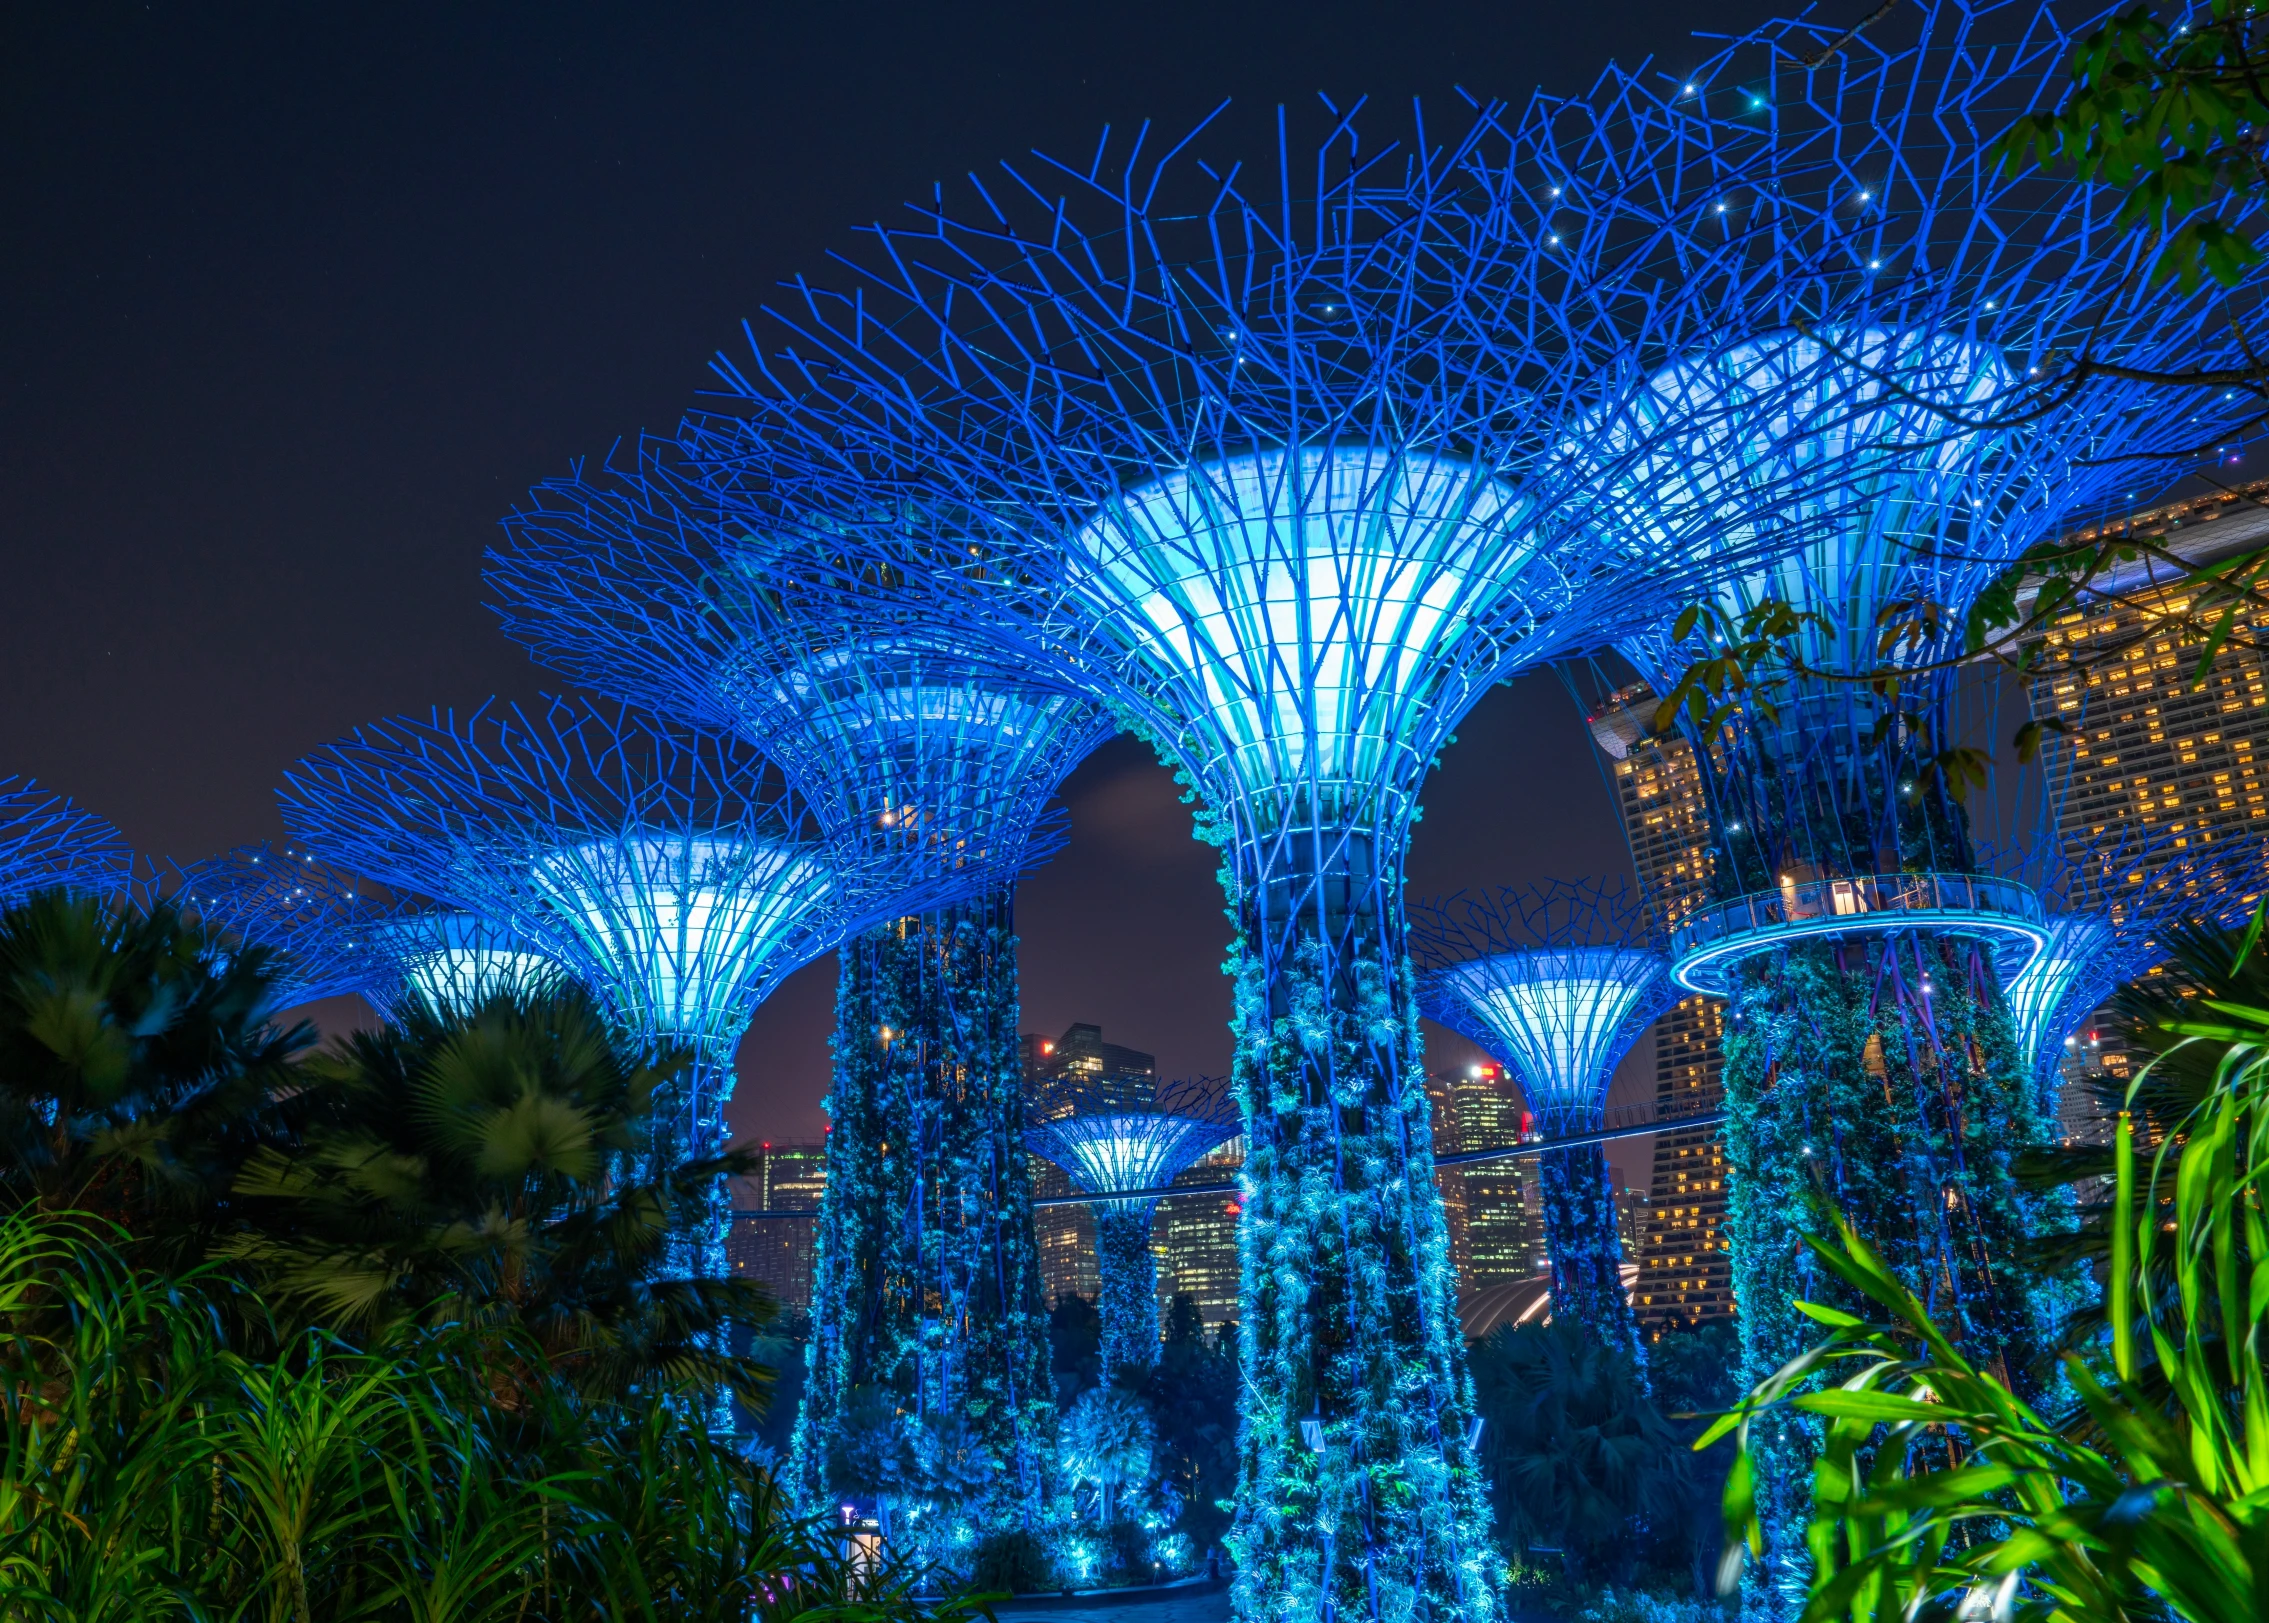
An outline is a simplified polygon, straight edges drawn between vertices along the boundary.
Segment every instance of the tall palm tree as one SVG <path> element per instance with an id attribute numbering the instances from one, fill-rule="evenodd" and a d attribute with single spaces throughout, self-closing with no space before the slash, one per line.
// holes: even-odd
<path id="1" fill-rule="evenodd" d="M 766 1324 L 776 1309 L 765 1289 L 750 1279 L 665 1276 L 665 1241 L 673 1226 L 697 1219 L 715 1180 L 752 1169 L 743 1153 L 682 1162 L 655 1148 L 655 1098 L 692 1060 L 685 1052 L 642 1058 L 628 1049 L 584 993 L 565 989 L 500 995 L 470 1013 L 412 1006 L 391 1026 L 340 1040 L 303 1066 L 311 1126 L 296 1146 L 263 1148 L 246 1163 L 235 1190 L 253 1203 L 252 1222 L 224 1246 L 273 1291 L 324 1322 L 363 1330 L 399 1321 L 492 1323 L 525 1332 L 558 1368 L 593 1391 L 618 1391 L 657 1380 L 691 1392 L 725 1386 L 761 1412 L 771 1371 L 727 1350 L 731 1328 Z"/>

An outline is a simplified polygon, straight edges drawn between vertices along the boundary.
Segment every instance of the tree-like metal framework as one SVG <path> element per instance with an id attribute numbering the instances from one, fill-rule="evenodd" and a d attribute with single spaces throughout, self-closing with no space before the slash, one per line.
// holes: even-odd
<path id="1" fill-rule="evenodd" d="M 133 852 L 116 828 L 61 795 L 38 789 L 35 780 L 13 776 L 0 779 L 0 906 L 8 906 L 36 892 L 56 888 L 97 895 L 113 893 L 127 884 L 133 870 Z"/>
<path id="2" fill-rule="evenodd" d="M 1041 1096 L 1027 1101 L 1026 1146 L 1065 1171 L 1077 1189 L 1089 1193 L 1158 1189 L 1239 1133 L 1242 1120 L 1232 1090 L 1220 1079 L 1197 1078 L 1159 1084 L 1151 1101 L 1129 1100 L 1122 1086 L 1089 1084 L 1068 1078 L 1052 1082 Z M 1139 1381 L 1156 1363 L 1160 1339 L 1155 1260 L 1150 1246 L 1156 1198 L 1099 1200 L 1094 1207 L 1100 1297 L 1102 1377 L 1107 1384 L 1124 1373 Z"/>
<path id="3" fill-rule="evenodd" d="M 1683 209 L 1721 224 L 1727 249 L 1780 267 L 1756 320 L 1653 371 L 1643 412 L 1718 408 L 1761 388 L 1785 401 L 1787 376 L 1831 352 L 1861 380 L 1803 406 L 1833 522 L 1803 522 L 1770 563 L 1722 571 L 1690 636 L 1668 601 L 1655 628 L 1618 644 L 1658 691 L 1744 634 L 1773 638 L 1782 679 L 1742 695 L 1728 717 L 1699 704 L 1682 718 L 1706 781 L 1721 901 L 1683 923 L 1673 944 L 1683 982 L 1731 996 L 1726 1072 L 1732 1247 L 1747 1381 L 1775 1371 L 1816 1333 L 1795 1302 L 1839 1299 L 1798 1240 L 1817 1182 L 1862 1226 L 1976 1358 L 2026 1367 L 2032 1282 L 2020 1258 L 2038 1212 L 2010 1175 L 2012 1150 L 2045 1137 L 2001 987 L 2048 939 L 2036 897 L 1980 874 L 1950 750 L 1967 612 L 1987 583 L 2023 551 L 2226 440 L 2241 405 L 2201 389 L 2170 411 L 2163 391 L 2098 368 L 2176 371 L 2244 363 L 2238 323 L 2258 295 L 2152 286 L 2154 241 L 2128 226 L 2118 192 L 2033 177 L 1999 163 L 1993 144 L 2021 113 L 2062 99 L 2079 33 L 2043 6 L 1939 0 L 1846 33 L 1841 22 L 1780 22 L 1733 42 L 1677 79 L 1614 73 L 1604 95 L 1532 109 L 1530 170 L 1578 194 L 1637 165 L 1677 168 Z M 1627 483 L 1685 506 L 1746 486 L 1759 432 L 1788 455 L 1771 413 L 1733 412 L 1737 431 L 1663 436 L 1647 458 L 1627 457 L 1614 430 L 1596 437 Z M 1759 1455 L 1767 1550 L 1747 1602 L 1756 1617 L 1790 1615 L 1802 1602 L 1811 1423 L 1780 1427 Z M 1714 534 L 1753 552 L 1752 521 L 1731 517 Z"/>
<path id="4" fill-rule="evenodd" d="M 1742 291 L 1651 178 L 1587 211 L 1520 190 L 1489 115 L 1452 136 L 1373 146 L 1337 114 L 1313 147 L 1285 135 L 1260 191 L 1186 142 L 1157 158 L 1105 142 L 1090 163 L 1015 169 L 884 230 L 843 295 L 800 286 L 741 361 L 720 363 L 731 399 L 684 432 L 694 464 L 754 525 L 816 529 L 904 564 L 967 625 L 1051 680 L 1074 681 L 1147 735 L 1192 783 L 1238 913 L 1238 1090 L 1246 1111 L 1243 1489 L 1235 1538 L 1244 1615 L 1496 1615 L 1496 1598 L 1402 942 L 1401 868 L 1420 780 L 1457 720 L 1488 687 L 1678 589 L 1680 552 L 1642 547 L 1588 446 L 1603 424 L 1625 424 L 1650 356 L 1674 356 L 1717 327 Z M 1792 462 L 1761 456 L 1746 490 L 1686 517 L 1714 521 L 1742 501 L 1769 506 Z M 1643 456 L 1655 427 L 1637 421 L 1620 448 Z"/>
<path id="5" fill-rule="evenodd" d="M 847 1497 L 905 1503 L 911 1531 L 948 1559 L 966 1560 L 968 1541 L 1005 1527 L 1034 1528 L 1044 1509 L 1053 1426 L 1044 1305 L 1021 1154 L 1013 893 L 1017 875 L 1060 847 L 1062 819 L 1047 808 L 1059 781 L 1114 729 L 1094 701 L 1061 682 L 1042 681 L 977 645 L 892 563 L 816 529 L 755 522 L 691 478 L 673 447 L 646 445 L 631 468 L 546 483 L 507 525 L 512 540 L 490 562 L 509 630 L 545 660 L 598 687 L 756 742 L 783 767 L 846 864 L 887 859 L 902 882 L 885 922 L 844 946 L 839 981 L 828 1183 L 821 1207 L 807 1381 L 791 1456 L 791 1480 L 809 1505 Z M 884 1396 L 905 1410 L 917 1468 L 879 1484 L 838 1456 L 843 1416 Z M 958 1436 L 973 1436 L 996 1464 L 947 1516 L 923 1508 L 952 1497 L 918 1467 L 928 1460 L 966 1469 Z"/>
<path id="6" fill-rule="evenodd" d="M 696 1061 L 658 1116 L 672 1152 L 701 1159 L 722 1150 L 734 1046 L 752 1010 L 784 976 L 866 922 L 855 901 L 862 884 L 837 873 L 798 802 L 758 753 L 726 737 L 661 726 L 628 712 L 555 698 L 533 712 L 492 702 L 462 720 L 449 712 L 371 724 L 295 765 L 282 796 L 287 825 L 320 857 L 474 916 L 560 967 L 603 1001 L 626 1032 L 645 1045 L 691 1048 Z M 728 1205 L 720 1178 L 710 1223 L 678 1242 L 672 1264 L 721 1274 Z"/>
<path id="7" fill-rule="evenodd" d="M 362 878 L 299 850 L 265 843 L 236 849 L 180 867 L 164 889 L 173 903 L 227 940 L 262 946 L 276 954 L 277 1006 L 286 1007 L 339 995 L 360 995 L 389 1016 L 413 998 L 442 1009 L 470 1010 L 503 993 L 543 993 L 562 979 L 559 965 L 504 924 L 463 910 L 398 899 Z"/>
<path id="8" fill-rule="evenodd" d="M 1520 1082 L 1525 1100 L 1548 1137 L 1593 1132 L 1603 1124 L 1607 1091 L 1616 1067 L 1641 1035 L 1678 998 L 1662 943 L 1649 931 L 1647 900 L 1626 887 L 1556 880 L 1530 889 L 1455 895 L 1412 907 L 1411 943 L 1420 1011 L 1480 1044 Z M 1644 1343 L 1623 1282 L 1624 1259 L 1610 1171 L 1601 1145 L 1546 1151 L 1538 1160 L 1554 1314 L 1565 1314 L 1645 1369 Z"/>
<path id="9" fill-rule="evenodd" d="M 2166 961 L 2170 954 L 2166 931 L 2179 922 L 2235 928 L 2253 914 L 2269 884 L 2269 838 L 2248 833 L 2215 837 L 2200 829 L 2185 837 L 2166 830 L 2146 830 L 2132 836 L 2090 841 L 2084 849 L 2056 853 L 2037 880 L 2046 903 L 2047 944 L 2006 984 L 2005 998 L 2035 1096 L 2035 1111 L 2044 1122 L 2058 1122 L 2070 1040 L 2115 991 Z"/>

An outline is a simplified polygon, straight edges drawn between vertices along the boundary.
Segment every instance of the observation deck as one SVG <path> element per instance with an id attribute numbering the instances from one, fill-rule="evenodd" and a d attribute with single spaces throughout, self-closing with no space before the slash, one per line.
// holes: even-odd
<path id="1" fill-rule="evenodd" d="M 1672 931 L 1672 978 L 1685 990 L 1721 997 L 1729 995 L 1731 971 L 1743 961 L 1791 942 L 1922 932 L 1976 939 L 1992 948 L 2003 985 L 2008 985 L 2051 940 L 2039 899 L 2031 887 L 2007 878 L 1957 873 L 1879 875 L 1789 883 L 1698 911 Z"/>

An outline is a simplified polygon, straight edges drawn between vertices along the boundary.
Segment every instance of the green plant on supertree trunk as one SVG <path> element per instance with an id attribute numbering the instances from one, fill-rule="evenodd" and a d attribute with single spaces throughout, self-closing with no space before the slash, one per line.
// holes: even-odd
<path id="1" fill-rule="evenodd" d="M 1469 1428 L 1474 1403 L 1454 1303 L 1454 1271 L 1435 1177 L 1411 976 L 1403 954 L 1400 886 L 1335 875 L 1316 888 L 1341 903 L 1260 916 L 1269 885 L 1232 890 L 1242 928 L 1229 964 L 1236 979 L 1236 1080 L 1246 1127 L 1239 1334 L 1248 1392 L 1241 1425 L 1238 1517 L 1231 1535 L 1241 1616 L 1385 1615 L 1372 1598 L 1394 1596 L 1409 1613 L 1481 1620 L 1497 1615 L 1487 1514 Z M 1273 936 L 1281 958 L 1273 977 L 1255 943 Z"/>
<path id="2" fill-rule="evenodd" d="M 1602 1146 L 1588 1145 L 1541 1154 L 1538 1181 L 1551 1272 L 1552 1314 L 1583 1325 L 1604 1344 L 1631 1356 L 1642 1391 L 1647 1385 L 1645 1346 L 1622 1279 L 1623 1246 L 1617 1230 L 1611 1170 Z"/>
<path id="3" fill-rule="evenodd" d="M 1155 1257 L 1151 1248 L 1152 1211 L 1143 1203 L 1105 1203 L 1095 1207 L 1096 1242 L 1103 1335 L 1101 1351 L 1104 1381 L 1142 1382 L 1156 1362 L 1159 1347 Z"/>
<path id="4" fill-rule="evenodd" d="M 1015 1047 L 1015 943 L 1005 897 L 995 897 L 900 920 L 866 933 L 844 951 L 839 986 L 827 1188 L 822 1204 L 805 1402 L 792 1447 L 791 1470 L 803 1503 L 830 1503 L 829 1440 L 856 1389 L 892 1393 L 914 1448 L 906 1497 L 956 1501 L 954 1515 L 931 1523 L 944 1538 L 948 1519 L 984 1530 L 1037 1527 L 1052 1492 L 1054 1420 L 1045 1329 L 1020 1130 L 1020 1073 Z M 927 1492 L 918 1461 L 951 1458 L 960 1474 L 953 1494 Z M 965 1437 L 990 1458 L 987 1493 L 969 1503 Z"/>
<path id="5" fill-rule="evenodd" d="M 1743 966 L 1734 987 L 1725 1048 L 1729 1217 L 1745 1386 L 1761 1384 L 1813 1343 L 1818 1325 L 1796 1306 L 1799 1301 L 1860 1308 L 1820 1267 L 1801 1237 L 1820 1228 L 1827 1201 L 1876 1235 L 1884 1257 L 1975 1363 L 2001 1370 L 2018 1390 L 2034 1390 L 2032 1367 L 2057 1308 L 2061 1282 L 2033 1271 L 2030 1243 L 2059 1217 L 2052 1199 L 2022 1190 L 2011 1172 L 2016 1155 L 2047 1142 L 1988 954 L 1970 940 L 1909 934 L 1790 946 Z M 1803 1543 L 1819 1429 L 1808 1417 L 1783 1411 L 1751 1434 L 1765 1547 L 1744 1591 L 1745 1616 L 1789 1618 L 1801 1607 L 1810 1565 Z"/>

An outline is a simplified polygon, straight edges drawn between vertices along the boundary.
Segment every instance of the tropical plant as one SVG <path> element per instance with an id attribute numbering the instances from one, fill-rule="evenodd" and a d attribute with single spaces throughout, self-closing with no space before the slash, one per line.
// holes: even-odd
<path id="1" fill-rule="evenodd" d="M 94 1219 L 30 1209 L 0 1221 L 0 1616 L 42 1623 L 129 1623 L 227 1618 L 282 1623 L 364 1618 L 390 1623 L 563 1623 L 597 1618 L 706 1623 L 896 1623 L 972 1616 L 979 1599 L 918 1600 L 937 1575 L 884 1556 L 856 1561 L 824 1523 L 788 1515 L 767 1475 L 658 1389 L 600 1401 L 550 1375 L 541 1351 L 520 1337 L 507 1386 L 492 1358 L 511 1330 L 405 1325 L 366 1349 L 314 1330 L 282 1339 L 284 1357 L 247 1356 L 228 1337 L 259 1308 L 211 1270 L 173 1278 L 135 1266 Z"/>
<path id="2" fill-rule="evenodd" d="M 140 910 L 50 890 L 0 913 L 0 1202 L 98 1212 L 178 1260 L 194 1260 L 226 1215 L 229 1188 L 243 1159 L 286 1133 L 297 1098 L 295 1061 L 314 1041 L 311 1027 L 273 1027 L 270 961 L 256 947 L 229 952 L 166 905 Z"/>
<path id="3" fill-rule="evenodd" d="M 1228 1529 L 1238 1473 L 1237 1449 L 1239 1377 L 1232 1325 L 1223 1327 L 1228 1334 L 1208 1337 L 1194 1297 L 1178 1292 L 1168 1304 L 1159 1359 L 1143 1391 L 1157 1426 L 1153 1467 L 1178 1529 L 1188 1535 L 1193 1555 L 1219 1542 Z"/>
<path id="4" fill-rule="evenodd" d="M 1602 1343 L 1573 1321 L 1502 1327 L 1473 1346 L 1470 1363 L 1476 1390 L 1476 1412 L 1483 1418 L 1482 1453 L 1492 1478 L 1499 1530 L 1516 1549 L 1558 1555 L 1569 1576 L 1580 1581 L 1629 1584 L 1648 1563 L 1683 1569 L 1704 1473 L 1686 1448 L 1690 1433 L 1671 1421 L 1647 1389 L 1628 1355 Z"/>
<path id="5" fill-rule="evenodd" d="M 2078 1408 L 2071 1417 L 2046 1415 L 2013 1395 L 2001 1371 L 1973 1366 L 1848 1223 L 1809 1242 L 1822 1264 L 1876 1309 L 1873 1321 L 1819 1306 L 1806 1309 L 1830 1334 L 1763 1385 L 1708 1435 L 1736 1431 L 1743 1449 L 1727 1488 L 1728 1582 L 1760 1537 L 1747 1449 L 1759 1419 L 1784 1406 L 1820 1417 L 1827 1431 L 1814 1479 L 1809 1620 L 1910 1618 L 1971 1608 L 1984 1615 L 2094 1623 L 2176 1617 L 2193 1623 L 2269 1615 L 2269 1374 L 2262 1331 L 2269 1314 L 2269 1236 L 2261 1182 L 2269 1169 L 2269 1007 L 2212 996 L 2166 1005 L 2157 1025 L 2172 1042 L 2131 1087 L 2110 1148 L 2105 1336 L 2063 1359 Z M 2267 909 L 2222 963 L 2228 979 L 2246 979 Z M 2139 1133 L 2138 1103 L 2155 1098 L 2155 1128 Z"/>
<path id="6" fill-rule="evenodd" d="M 222 1245 L 273 1296 L 336 1328 L 362 1331 L 404 1321 L 511 1325 L 540 1346 L 552 1369 L 596 1391 L 621 1392 L 657 1380 L 686 1393 L 726 1386 L 761 1413 L 771 1370 L 729 1349 L 731 1329 L 763 1326 L 775 1310 L 764 1287 L 751 1279 L 665 1276 L 670 1233 L 700 1221 L 717 1180 L 749 1169 L 745 1155 L 680 1160 L 656 1146 L 655 1101 L 691 1057 L 674 1053 L 643 1061 L 622 1043 L 587 996 L 572 988 L 501 995 L 469 1013 L 414 1006 L 385 1029 L 353 1033 L 303 1066 L 303 1107 L 314 1121 L 296 1144 L 262 1146 L 234 1183 L 248 1222 Z"/>
<path id="7" fill-rule="evenodd" d="M 1149 1474 L 1155 1435 L 1149 1410 L 1138 1395 L 1117 1387 L 1095 1387 L 1082 1394 L 1066 1415 L 1062 1431 L 1062 1450 L 1067 1467 L 1076 1480 L 1096 1484 L 1099 1519 L 1107 1529 L 1118 1519 L 1119 1493 L 1129 1485 L 1140 1486 Z"/>

